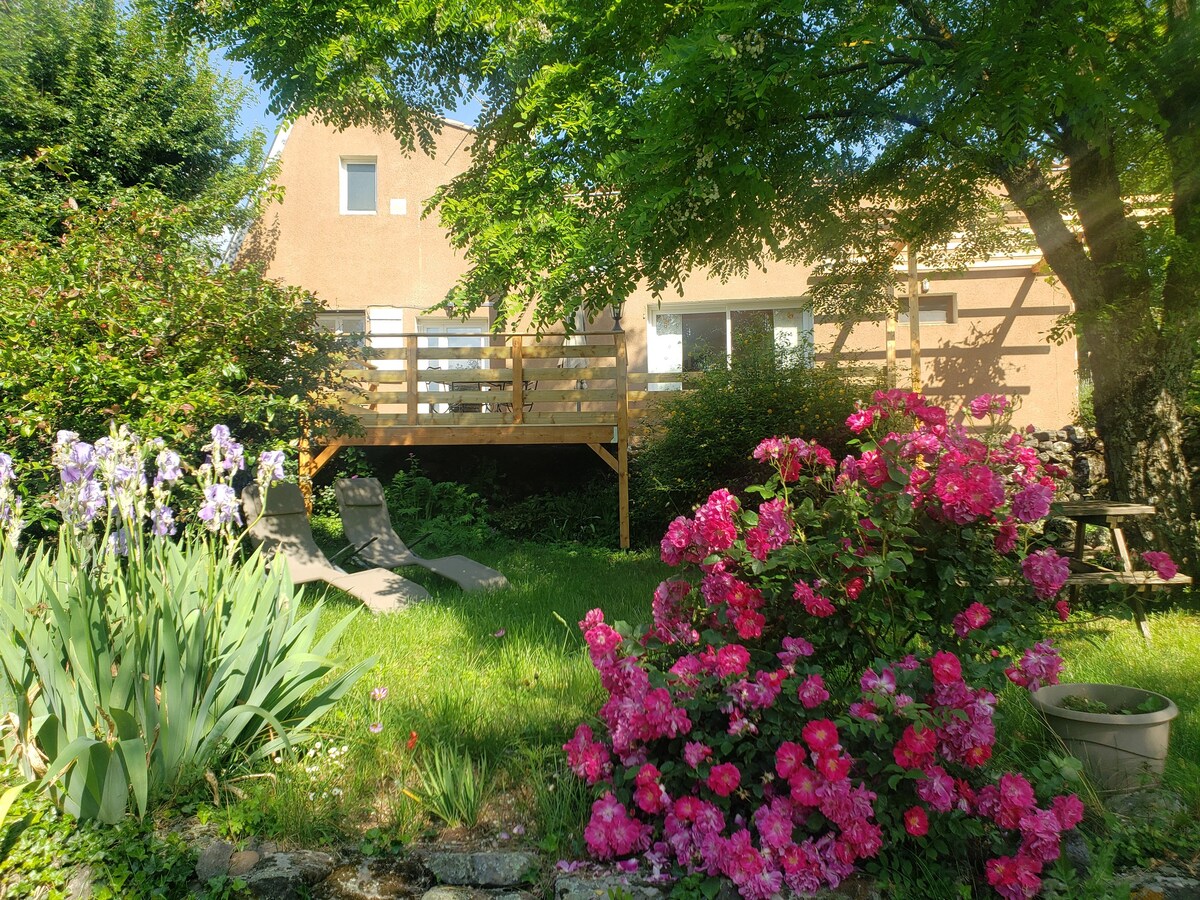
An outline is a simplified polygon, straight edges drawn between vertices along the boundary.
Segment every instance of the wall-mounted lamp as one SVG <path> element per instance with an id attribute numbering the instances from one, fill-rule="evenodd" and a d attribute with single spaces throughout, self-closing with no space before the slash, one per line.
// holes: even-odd
<path id="1" fill-rule="evenodd" d="M 920 283 L 920 291 L 922 294 L 926 294 L 930 292 L 931 286 L 930 280 L 927 278 L 923 278 Z"/>
<path id="2" fill-rule="evenodd" d="M 622 308 L 623 303 L 615 302 L 610 306 L 610 311 L 613 321 L 613 332 L 619 332 L 623 330 L 621 326 Z"/>

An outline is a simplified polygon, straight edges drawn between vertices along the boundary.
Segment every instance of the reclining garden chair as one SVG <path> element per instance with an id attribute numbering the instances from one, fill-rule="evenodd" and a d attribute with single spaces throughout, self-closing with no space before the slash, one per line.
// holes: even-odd
<path id="1" fill-rule="evenodd" d="M 275 551 L 284 559 L 293 584 L 298 585 L 316 582 L 324 582 L 355 597 L 376 613 L 401 610 L 412 602 L 428 599 L 429 594 L 424 587 L 385 569 L 375 568 L 350 574 L 332 564 L 315 543 L 303 498 L 297 484 L 281 482 L 268 489 L 265 511 L 258 485 L 250 485 L 242 492 L 242 503 L 252 542 L 263 545 L 267 552 Z"/>
<path id="2" fill-rule="evenodd" d="M 364 562 L 387 569 L 410 565 L 417 565 L 456 582 L 466 591 L 490 590 L 509 586 L 503 573 L 460 555 L 449 556 L 436 559 L 425 559 L 412 552 L 394 531 L 380 482 L 373 478 L 337 479 L 335 490 L 346 537 L 353 545 L 363 545 L 357 554 Z"/>

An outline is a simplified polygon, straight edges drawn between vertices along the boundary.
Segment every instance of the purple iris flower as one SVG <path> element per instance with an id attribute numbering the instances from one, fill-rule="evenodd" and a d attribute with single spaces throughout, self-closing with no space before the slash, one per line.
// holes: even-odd
<path id="1" fill-rule="evenodd" d="M 198 512 L 198 516 L 210 531 L 215 532 L 232 522 L 242 525 L 235 492 L 230 486 L 223 484 L 209 485 L 205 490 L 205 502 Z"/>
<path id="2" fill-rule="evenodd" d="M 157 504 L 150 512 L 151 532 L 154 537 L 166 537 L 174 534 L 176 530 L 173 510 L 169 507 Z"/>
<path id="3" fill-rule="evenodd" d="M 261 485 L 268 485 L 285 479 L 284 468 L 285 453 L 280 450 L 269 450 L 259 454 L 256 481 Z"/>

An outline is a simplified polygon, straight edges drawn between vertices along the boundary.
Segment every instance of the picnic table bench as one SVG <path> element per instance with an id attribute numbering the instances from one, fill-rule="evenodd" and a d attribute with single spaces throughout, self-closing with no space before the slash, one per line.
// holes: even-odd
<path id="1" fill-rule="evenodd" d="M 1128 521 L 1155 515 L 1154 505 L 1095 500 L 1079 500 L 1054 503 L 1051 507 L 1051 514 L 1070 519 L 1075 523 L 1070 572 L 1067 583 L 1071 590 L 1072 601 L 1076 600 L 1081 587 L 1118 584 L 1134 588 L 1130 602 L 1139 631 L 1146 640 L 1150 640 L 1150 632 L 1141 593 L 1168 587 L 1192 584 L 1190 576 L 1179 574 L 1166 580 L 1155 572 L 1135 568 L 1122 527 Z M 1085 532 L 1088 525 L 1106 528 L 1110 531 L 1114 547 L 1120 562 L 1120 569 L 1102 566 L 1086 558 Z"/>

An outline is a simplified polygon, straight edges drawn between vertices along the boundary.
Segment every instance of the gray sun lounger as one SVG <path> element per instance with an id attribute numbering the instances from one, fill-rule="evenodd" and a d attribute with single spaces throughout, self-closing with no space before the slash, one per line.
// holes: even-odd
<path id="1" fill-rule="evenodd" d="M 285 561 L 292 582 L 296 585 L 324 582 L 355 597 L 376 613 L 402 610 L 411 603 L 429 598 L 429 593 L 424 587 L 385 569 L 375 568 L 360 572 L 348 573 L 332 564 L 315 543 L 303 498 L 298 486 L 292 483 L 280 482 L 268 489 L 264 512 L 261 494 L 257 485 L 250 485 L 242 492 L 242 503 L 251 539 L 257 545 L 262 544 L 268 552 L 277 551 Z"/>
<path id="2" fill-rule="evenodd" d="M 380 481 L 373 478 L 337 479 L 335 491 L 347 540 L 355 545 L 364 545 L 356 554 L 365 562 L 387 569 L 410 565 L 420 566 L 456 582 L 466 591 L 490 590 L 507 587 L 509 582 L 502 573 L 461 555 L 427 559 L 412 552 L 393 529 Z"/>

